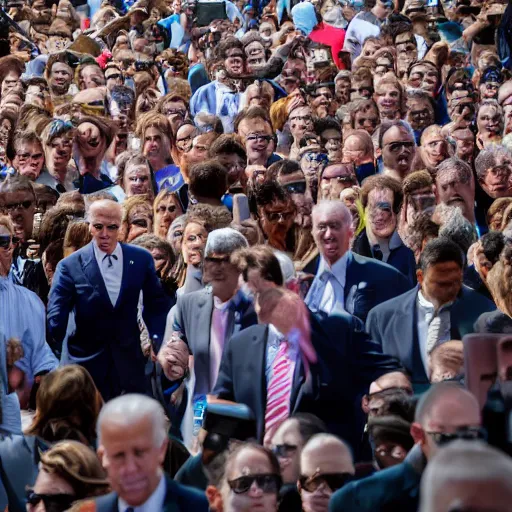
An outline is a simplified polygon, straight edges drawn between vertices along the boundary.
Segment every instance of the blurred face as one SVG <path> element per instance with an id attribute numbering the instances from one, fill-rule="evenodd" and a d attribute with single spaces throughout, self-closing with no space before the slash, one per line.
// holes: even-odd
<path id="1" fill-rule="evenodd" d="M 19 83 L 20 76 L 14 71 L 9 71 L 2 82 L 1 89 L 1 96 L 5 96 L 7 92 L 8 92 L 16 88 Z"/>
<path id="2" fill-rule="evenodd" d="M 139 236 L 147 233 L 151 233 L 153 229 L 152 222 L 152 213 L 150 205 L 140 205 L 131 209 L 128 219 L 129 229 L 126 242 L 130 242 Z"/>
<path id="3" fill-rule="evenodd" d="M 342 138 L 341 134 L 338 130 L 334 129 L 326 129 L 321 134 L 321 140 L 322 144 L 326 151 L 328 155 L 329 160 L 337 160 L 341 155 L 341 146 Z"/>
<path id="4" fill-rule="evenodd" d="M 166 116 L 170 123 L 173 133 L 176 134 L 179 126 L 184 120 L 187 114 L 187 109 L 185 104 L 181 101 L 170 101 L 165 103 L 162 109 L 162 113 Z"/>
<path id="5" fill-rule="evenodd" d="M 428 160 L 431 165 L 438 165 L 448 157 L 448 150 L 447 143 L 446 139 L 436 134 L 426 139 L 423 148 Z"/>
<path id="6" fill-rule="evenodd" d="M 500 86 L 500 84 L 496 82 L 488 82 L 481 84 L 479 88 L 481 97 L 483 99 L 497 99 L 498 93 Z"/>
<path id="7" fill-rule="evenodd" d="M 381 79 L 384 75 L 386 73 L 393 70 L 393 62 L 390 58 L 386 57 L 381 57 L 376 60 L 376 66 L 374 71 L 376 79 L 377 78 Z"/>
<path id="8" fill-rule="evenodd" d="M 228 171 L 228 185 L 231 186 L 240 180 L 244 174 L 246 162 L 244 160 L 241 156 L 235 153 L 224 153 L 218 155 L 217 159 Z"/>
<path id="9" fill-rule="evenodd" d="M 397 36 L 395 40 L 395 44 L 397 51 L 397 75 L 400 79 L 405 75 L 410 65 L 417 60 L 418 54 L 416 42 L 412 33 L 404 33 Z"/>
<path id="10" fill-rule="evenodd" d="M 50 172 L 66 172 L 69 161 L 71 157 L 72 149 L 72 136 L 64 134 L 63 136 L 52 139 L 50 143 L 50 148 L 46 152 L 47 156 L 46 161 L 46 165 Z"/>
<path id="11" fill-rule="evenodd" d="M 370 107 L 370 108 L 356 112 L 354 118 L 354 129 L 362 129 L 366 131 L 371 135 L 375 132 L 376 127 L 379 125 L 380 121 L 378 110 L 374 107 Z"/>
<path id="12" fill-rule="evenodd" d="M 265 88 L 254 85 L 248 88 L 246 92 L 247 96 L 247 106 L 258 106 L 268 111 L 270 110 L 270 107 L 273 101 L 273 96 L 263 89 Z"/>
<path id="13" fill-rule="evenodd" d="M 123 85 L 123 76 L 121 70 L 116 68 L 109 68 L 105 71 L 105 75 L 106 85 L 108 90 L 112 90 L 113 87 Z"/>
<path id="14" fill-rule="evenodd" d="M 381 119 L 386 118 L 394 119 L 395 118 L 400 108 L 400 91 L 394 84 L 384 83 L 377 86 L 375 94 L 375 98 Z"/>
<path id="15" fill-rule="evenodd" d="M 37 143 L 25 143 L 20 145 L 17 152 L 13 163 L 19 174 L 23 175 L 32 181 L 35 181 L 39 176 L 44 165 L 44 154 L 41 145 Z"/>
<path id="16" fill-rule="evenodd" d="M 98 451 L 103 465 L 107 472 L 111 487 L 129 506 L 136 507 L 142 505 L 151 495 L 158 485 L 163 473 L 161 467 L 164 460 L 167 446 L 167 439 L 165 439 L 161 446 L 155 446 L 152 421 L 147 417 L 131 425 L 122 425 L 106 420 L 101 429 L 101 445 Z"/>
<path id="17" fill-rule="evenodd" d="M 247 154 L 247 160 L 249 164 L 258 164 L 265 165 L 273 150 L 274 146 L 272 129 L 268 123 L 262 120 L 255 120 L 251 121 L 241 121 L 238 132 L 244 142 Z"/>
<path id="18" fill-rule="evenodd" d="M 143 153 L 148 159 L 155 159 L 166 158 L 166 142 L 163 137 L 159 129 L 155 127 L 149 127 L 145 132 L 144 140 Z"/>
<path id="19" fill-rule="evenodd" d="M 6 118 L 4 118 L 0 123 L 0 146 L 4 147 L 5 148 L 7 146 L 12 128 L 12 124 L 10 120 Z"/>
<path id="20" fill-rule="evenodd" d="M 334 114 L 333 109 L 334 104 L 333 101 L 334 97 L 333 93 L 329 87 L 320 87 L 316 89 L 315 94 L 311 102 L 311 105 L 316 117 L 323 118 L 328 116 Z"/>
<path id="21" fill-rule="evenodd" d="M 155 248 L 150 250 L 151 254 L 152 254 L 155 265 L 155 269 L 160 276 L 163 269 L 164 269 L 168 261 L 166 253 L 162 250 L 158 248 Z"/>
<path id="22" fill-rule="evenodd" d="M 296 208 L 297 214 L 295 220 L 296 224 L 303 227 L 311 227 L 311 213 L 313 205 L 313 202 L 310 190 L 307 185 L 304 175 L 302 171 L 298 171 L 288 175 L 282 175 L 278 177 L 278 183 L 287 189 Z"/>
<path id="23" fill-rule="evenodd" d="M 283 201 L 277 200 L 262 207 L 258 207 L 258 216 L 259 214 L 262 229 L 265 235 L 268 239 L 270 245 L 279 249 L 286 249 L 286 239 L 289 231 L 294 223 L 294 219 L 296 214 L 295 207 L 291 199 L 288 201 Z"/>
<path id="24" fill-rule="evenodd" d="M 227 51 L 227 57 L 225 61 L 226 70 L 229 76 L 236 77 L 241 76 L 244 71 L 244 54 L 242 49 L 238 48 L 232 48 Z"/>
<path id="25" fill-rule="evenodd" d="M 338 79 L 335 83 L 335 90 L 336 96 L 342 105 L 348 103 L 350 100 L 350 94 L 351 84 L 350 79 Z"/>
<path id="26" fill-rule="evenodd" d="M 394 126 L 385 132 L 382 142 L 382 156 L 385 167 L 389 169 L 395 170 L 404 176 L 410 171 L 416 150 L 413 135 L 405 129 L 401 127 Z"/>
<path id="27" fill-rule="evenodd" d="M 155 234 L 162 238 L 166 238 L 170 226 L 175 219 L 177 217 L 183 214 L 181 206 L 174 196 L 163 197 L 156 208 L 155 225 Z"/>
<path id="28" fill-rule="evenodd" d="M 167 234 L 167 240 L 171 245 L 175 254 L 177 255 L 181 254 L 182 250 L 182 242 L 183 238 L 184 222 L 179 222 L 172 225 Z"/>
<path id="29" fill-rule="evenodd" d="M 277 512 L 277 488 L 272 491 L 263 489 L 254 481 L 247 492 L 236 494 L 226 483 L 222 489 L 223 504 L 225 512 Z M 268 457 L 264 454 L 250 448 L 246 448 L 239 452 L 233 464 L 232 471 L 228 477 L 230 483 L 241 477 L 246 477 L 252 475 L 259 475 L 272 474 L 273 470 Z"/>
<path id="30" fill-rule="evenodd" d="M 100 250 L 108 254 L 112 254 L 117 245 L 118 232 L 121 224 L 121 216 L 117 209 L 110 210 L 106 209 L 98 211 L 93 211 L 90 221 L 89 229 L 92 236 L 96 242 Z"/>
<path id="31" fill-rule="evenodd" d="M 151 179 L 149 167 L 143 164 L 132 164 L 126 168 L 123 180 L 123 187 L 128 198 L 135 195 L 149 194 L 151 187 Z"/>
<path id="32" fill-rule="evenodd" d="M 340 217 L 334 212 L 327 210 L 319 210 L 313 216 L 313 236 L 320 253 L 331 266 L 345 254 L 349 247 L 350 240 L 353 233 L 350 225 L 344 223 Z"/>
<path id="33" fill-rule="evenodd" d="M 407 454 L 407 450 L 402 446 L 398 444 L 389 442 L 383 443 L 377 445 L 375 449 L 375 458 L 379 468 L 383 469 L 394 466 L 401 463 L 404 459 Z"/>
<path id="34" fill-rule="evenodd" d="M 495 106 L 489 105 L 483 105 L 478 112 L 477 123 L 479 133 L 491 137 L 501 136 L 503 129 L 503 118 L 502 116 Z"/>
<path id="35" fill-rule="evenodd" d="M 296 143 L 302 138 L 307 131 L 311 131 L 313 127 L 312 110 L 308 107 L 298 107 L 290 113 L 288 121 L 291 133 Z"/>
<path id="36" fill-rule="evenodd" d="M 360 165 L 367 162 L 370 156 L 367 152 L 364 142 L 357 136 L 350 136 L 345 139 L 343 147 L 343 160 L 347 162 L 352 162 L 356 166 Z"/>
<path id="37" fill-rule="evenodd" d="M 39 471 L 33 490 L 33 494 L 44 496 L 43 500 L 39 500 L 34 496 L 27 505 L 27 512 L 46 512 L 53 510 L 52 506 L 58 507 L 60 503 L 65 503 L 66 495 L 69 499 L 68 506 L 70 506 L 75 495 L 73 487 L 64 479 L 56 474 L 51 474 L 43 468 Z"/>
<path id="38" fill-rule="evenodd" d="M 370 229 L 376 237 L 386 239 L 390 238 L 396 228 L 396 215 L 393 211 L 394 194 L 392 190 L 386 188 L 384 189 L 375 189 L 371 191 L 368 196 L 368 202 L 367 209 Z"/>
<path id="39" fill-rule="evenodd" d="M 0 210 L 9 215 L 14 227 L 14 235 L 24 241 L 28 240 L 32 237 L 33 225 L 33 219 L 36 205 L 34 195 L 27 191 L 18 191 L 16 192 L 9 192 L 0 194 Z"/>
<path id="40" fill-rule="evenodd" d="M 272 439 L 272 449 L 277 456 L 280 464 L 281 472 L 283 483 L 289 484 L 297 482 L 300 476 L 300 455 L 304 444 L 299 429 L 299 422 L 293 418 L 284 422 L 274 435 Z"/>
<path id="41" fill-rule="evenodd" d="M 407 111 L 406 118 L 413 130 L 422 131 L 428 126 L 434 124 L 435 116 L 432 104 L 426 99 L 411 98 L 407 100 Z"/>
<path id="42" fill-rule="evenodd" d="M 439 202 L 452 206 L 456 206 L 461 208 L 463 215 L 467 218 L 471 219 L 473 214 L 474 204 L 474 186 L 471 180 L 466 180 L 459 172 L 455 171 L 449 172 L 445 172 L 437 176 L 436 181 L 436 192 Z"/>
<path id="43" fill-rule="evenodd" d="M 248 270 L 247 277 L 246 286 L 252 293 L 255 297 L 258 293 L 259 294 L 268 289 L 276 287 L 275 283 L 264 278 L 262 276 L 259 270 L 253 268 Z"/>
<path id="44" fill-rule="evenodd" d="M 363 46 L 362 50 L 361 55 L 365 57 L 373 57 L 376 51 L 380 49 L 382 45 L 379 41 L 375 41 L 371 40 L 364 43 Z"/>
<path id="45" fill-rule="evenodd" d="M 212 287 L 212 293 L 216 296 L 224 298 L 232 296 L 235 292 L 238 286 L 239 278 L 240 274 L 236 267 L 230 263 L 230 254 L 212 253 L 204 257 L 203 272 L 203 281 Z"/>
<path id="46" fill-rule="evenodd" d="M 207 158 L 209 149 L 209 144 L 206 140 L 206 135 L 201 135 L 194 137 L 192 143 L 192 147 L 188 154 L 190 164 L 191 163 L 197 163 Z"/>
<path id="47" fill-rule="evenodd" d="M 246 46 L 245 49 L 248 70 L 251 71 L 262 67 L 266 62 L 265 49 L 260 41 L 253 41 Z"/>
<path id="48" fill-rule="evenodd" d="M 408 83 L 409 87 L 419 88 L 424 90 L 432 96 L 434 95 L 438 86 L 439 78 L 439 73 L 433 66 L 422 64 L 420 65 L 414 66 L 409 76 Z"/>
<path id="49" fill-rule="evenodd" d="M 459 132 L 454 133 L 453 136 L 456 142 L 456 156 L 462 160 L 466 162 L 471 163 L 473 160 L 475 145 L 475 138 L 473 133 L 469 130 L 464 130 Z"/>
<path id="50" fill-rule="evenodd" d="M 81 89 L 87 89 L 99 87 L 105 85 L 105 78 L 101 69 L 99 66 L 89 65 L 82 69 L 80 73 L 81 83 Z"/>
<path id="51" fill-rule="evenodd" d="M 77 141 L 82 155 L 86 158 L 91 158 L 96 157 L 104 153 L 106 149 L 106 140 L 96 125 L 88 122 L 84 122 L 79 125 L 77 129 Z"/>
<path id="52" fill-rule="evenodd" d="M 5 277 L 9 274 L 11 267 L 12 261 L 12 257 L 14 246 L 12 240 L 12 236 L 9 230 L 4 226 L 0 224 L 0 275 Z"/>
<path id="53" fill-rule="evenodd" d="M 199 266 L 203 259 L 203 254 L 208 234 L 202 225 L 191 222 L 193 223 L 188 223 L 183 234 L 182 251 L 184 261 L 188 265 L 192 265 Z"/>
<path id="54" fill-rule="evenodd" d="M 352 79 L 352 85 L 350 91 L 350 96 L 351 100 L 362 99 L 371 99 L 374 90 L 373 83 L 371 79 L 364 79 L 360 80 Z"/>
<path id="55" fill-rule="evenodd" d="M 463 272 L 461 268 L 454 262 L 443 262 L 428 267 L 425 273 L 418 269 L 418 281 L 421 286 L 422 292 L 428 300 L 436 306 L 436 308 L 455 300 L 462 286 Z"/>
<path id="56" fill-rule="evenodd" d="M 311 152 L 305 152 L 301 157 L 300 161 L 301 169 L 303 172 L 310 187 L 318 182 L 318 175 L 320 171 L 324 168 L 327 163 L 327 155 L 323 153 Z"/>
<path id="57" fill-rule="evenodd" d="M 354 172 L 354 168 L 352 164 L 334 164 L 327 166 L 322 175 L 320 182 L 320 191 L 322 199 L 327 199 L 338 200 L 340 196 L 341 191 L 352 186 L 357 184 L 357 180 Z"/>
<path id="58" fill-rule="evenodd" d="M 179 151 L 184 153 L 189 151 L 192 147 L 192 139 L 196 132 L 196 128 L 192 125 L 186 125 L 179 128 L 176 135 L 176 145 Z"/>
<path id="59" fill-rule="evenodd" d="M 495 199 L 501 197 L 510 197 L 512 194 L 512 182 L 511 178 L 512 170 L 512 157 L 505 154 L 499 154 L 496 158 L 495 165 L 487 170 L 483 179 L 480 183 L 485 192 L 492 198 Z"/>
<path id="60" fill-rule="evenodd" d="M 25 97 L 25 103 L 28 104 L 37 106 L 41 108 L 47 109 L 50 105 L 50 99 L 48 90 L 44 87 L 40 85 L 30 85 L 27 89 Z"/>

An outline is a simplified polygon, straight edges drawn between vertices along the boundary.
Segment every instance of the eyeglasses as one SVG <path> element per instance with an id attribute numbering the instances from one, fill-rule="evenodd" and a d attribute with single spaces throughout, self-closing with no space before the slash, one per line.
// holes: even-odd
<path id="1" fill-rule="evenodd" d="M 230 256 L 226 256 L 222 257 L 205 257 L 204 260 L 207 263 L 218 265 L 228 264 L 230 261 Z"/>
<path id="2" fill-rule="evenodd" d="M 391 152 L 394 153 L 398 153 L 403 149 L 408 150 L 414 147 L 415 143 L 412 141 L 396 141 L 398 142 L 394 142 L 386 144 L 385 143 L 385 147 L 388 147 Z"/>
<path id="3" fill-rule="evenodd" d="M 286 458 L 290 457 L 298 448 L 298 446 L 286 444 L 283 444 L 279 445 L 275 445 L 272 449 L 273 452 L 277 457 Z"/>
<path id="4" fill-rule="evenodd" d="M 16 237 L 8 235 L 0 235 L 0 248 L 4 249 L 8 249 L 9 248 L 11 244 L 15 245 L 21 240 L 17 237 Z"/>
<path id="5" fill-rule="evenodd" d="M 455 440 L 486 440 L 487 436 L 485 430 L 480 427 L 461 427 L 452 433 L 438 432 L 424 432 L 428 435 L 431 436 L 433 440 L 437 445 L 442 446 L 447 444 Z"/>
<path id="6" fill-rule="evenodd" d="M 315 492 L 323 483 L 333 492 L 343 487 L 353 476 L 349 473 L 318 473 L 320 472 L 314 474 L 310 477 L 302 475 L 299 479 L 301 488 L 309 492 Z"/>
<path id="7" fill-rule="evenodd" d="M 162 214 L 166 212 L 167 211 L 172 214 L 173 213 L 176 211 L 176 205 L 173 204 L 168 206 L 163 205 L 159 205 L 157 209 L 157 212 Z"/>
<path id="8" fill-rule="evenodd" d="M 260 135 L 252 134 L 254 135 L 249 135 L 246 137 L 246 141 L 249 142 L 259 142 L 261 141 L 266 143 L 267 144 L 274 139 L 274 137 L 269 135 Z"/>
<path id="9" fill-rule="evenodd" d="M 327 155 L 320 153 L 305 153 L 303 157 L 307 163 L 325 164 L 329 161 Z"/>
<path id="10" fill-rule="evenodd" d="M 276 212 L 266 213 L 267 219 L 271 222 L 285 222 L 289 220 L 294 216 L 294 212 L 290 211 L 288 212 Z"/>
<path id="11" fill-rule="evenodd" d="M 304 194 L 306 190 L 306 183 L 307 182 L 303 181 L 301 182 L 289 183 L 282 186 L 291 194 Z"/>
<path id="12" fill-rule="evenodd" d="M 272 493 L 277 493 L 282 483 L 280 475 L 275 474 L 256 474 L 252 475 L 246 475 L 236 479 L 228 481 L 228 485 L 235 494 L 244 494 L 249 491 L 254 482 L 256 482 L 257 487 L 265 493 L 271 494 Z"/>
<path id="13" fill-rule="evenodd" d="M 28 153 L 17 153 L 16 155 L 20 162 L 24 162 L 28 160 L 30 160 L 34 162 L 39 160 L 43 158 L 45 154 L 41 153 L 36 153 L 32 154 Z"/>
<path id="14" fill-rule="evenodd" d="M 32 206 L 33 202 L 33 201 L 29 200 L 17 203 L 11 203 L 0 206 L 0 208 L 9 212 L 19 209 L 22 209 L 27 210 Z"/>
<path id="15" fill-rule="evenodd" d="M 179 109 L 168 109 L 163 112 L 164 115 L 169 116 L 173 115 L 177 115 L 184 118 L 186 114 L 186 111 Z"/>
<path id="16" fill-rule="evenodd" d="M 321 233 L 324 233 L 329 229 L 336 231 L 340 230 L 342 227 L 342 223 L 334 221 L 330 222 L 324 223 L 321 223 L 316 226 L 316 230 Z"/>
<path id="17" fill-rule="evenodd" d="M 370 97 L 373 93 L 374 91 L 373 87 L 362 87 L 358 88 L 351 88 L 349 93 L 353 94 L 357 93 L 362 96 L 366 97 Z"/>
<path id="18" fill-rule="evenodd" d="M 108 80 L 113 80 L 122 79 L 123 77 L 122 75 L 117 73 L 113 73 L 105 77 L 107 81 Z"/>
<path id="19" fill-rule="evenodd" d="M 76 500 L 75 496 L 68 494 L 38 494 L 32 491 L 27 491 L 27 504 L 34 508 L 42 501 L 43 501 L 46 512 L 63 512 L 71 507 L 72 503 Z"/>
<path id="20" fill-rule="evenodd" d="M 311 123 L 312 121 L 312 117 L 309 115 L 305 115 L 307 116 L 297 116 L 291 117 L 290 116 L 289 121 L 299 121 L 301 120 L 305 122 L 306 123 Z"/>
<path id="21" fill-rule="evenodd" d="M 142 228 L 146 228 L 148 227 L 148 223 L 146 219 L 136 219 L 131 222 L 131 225 L 134 225 Z M 107 228 L 108 230 L 108 227 Z"/>
<path id="22" fill-rule="evenodd" d="M 119 225 L 114 224 L 106 225 L 98 223 L 97 224 L 93 224 L 94 229 L 98 231 L 102 231 L 105 226 L 107 230 L 111 232 L 114 232 L 118 230 L 119 229 Z"/>

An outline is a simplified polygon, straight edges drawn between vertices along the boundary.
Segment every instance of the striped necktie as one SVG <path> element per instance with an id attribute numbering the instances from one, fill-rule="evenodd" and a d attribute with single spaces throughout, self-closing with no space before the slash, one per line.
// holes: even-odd
<path id="1" fill-rule="evenodd" d="M 291 370 L 293 367 L 292 362 L 289 357 L 289 344 L 286 339 L 281 341 L 279 349 L 272 366 L 272 375 L 269 382 L 267 392 L 267 400 L 265 418 L 265 444 L 267 444 L 277 429 L 289 416 L 290 408 L 290 404 L 293 376 Z"/>

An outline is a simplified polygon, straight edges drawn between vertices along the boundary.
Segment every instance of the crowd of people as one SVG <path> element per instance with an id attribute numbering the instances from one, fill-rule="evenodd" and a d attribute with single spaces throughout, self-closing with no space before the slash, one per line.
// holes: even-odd
<path id="1" fill-rule="evenodd" d="M 0 12 L 0 508 L 1 512 L 200 512 L 398 512 L 511 511 L 512 498 L 512 387 L 512 191 L 512 4 L 502 0 L 85 0 L 5 0 Z"/>

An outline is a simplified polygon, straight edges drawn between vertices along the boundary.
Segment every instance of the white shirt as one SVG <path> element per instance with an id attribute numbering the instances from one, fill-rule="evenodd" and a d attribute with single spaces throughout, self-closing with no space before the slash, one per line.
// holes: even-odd
<path id="1" fill-rule="evenodd" d="M 327 279 L 320 303 L 319 310 L 323 311 L 328 314 L 332 313 L 335 307 L 339 310 L 345 310 L 344 297 L 344 292 L 346 281 L 346 272 L 348 256 L 348 250 L 330 269 L 328 264 L 322 256 L 317 274 L 321 279 L 324 272 L 331 272 L 331 275 Z"/>
<path id="2" fill-rule="evenodd" d="M 210 392 L 214 387 L 217 380 L 225 342 L 225 337 L 229 310 L 229 306 L 231 299 L 223 303 L 215 295 L 213 298 L 214 305 L 212 314 L 212 318 L 210 330 L 210 344 L 209 348 L 210 364 Z"/>
<path id="3" fill-rule="evenodd" d="M 421 291 L 418 291 L 417 302 L 417 317 L 418 321 L 417 325 L 419 346 L 422 360 L 427 376 L 429 372 L 429 359 L 427 351 L 428 327 L 435 314 L 435 307 L 422 295 Z M 439 314 L 442 318 L 444 330 L 440 333 L 439 342 L 440 343 L 451 340 L 451 332 L 450 311 L 449 307 L 441 307 Z"/>
<path id="4" fill-rule="evenodd" d="M 164 476 L 162 475 L 159 483 L 155 490 L 145 503 L 139 506 L 133 507 L 129 505 L 119 496 L 118 503 L 118 512 L 126 512 L 126 510 L 131 508 L 135 512 L 154 512 L 163 510 L 166 492 L 166 485 Z"/>
<path id="5" fill-rule="evenodd" d="M 120 292 L 123 274 L 123 252 L 120 244 L 118 243 L 112 255 L 117 257 L 117 260 L 112 257 L 110 260 L 113 266 L 109 266 L 109 258 L 106 258 L 107 254 L 99 249 L 95 240 L 93 243 L 94 253 L 110 299 L 113 306 L 115 307 Z"/>

